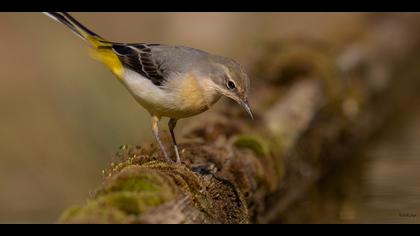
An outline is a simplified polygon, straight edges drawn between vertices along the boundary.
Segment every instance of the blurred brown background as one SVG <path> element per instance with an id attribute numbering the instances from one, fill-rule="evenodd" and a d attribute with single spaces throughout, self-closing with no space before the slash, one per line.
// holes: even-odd
<path id="1" fill-rule="evenodd" d="M 0 222 L 27 222 L 31 223 L 54 222 L 64 208 L 76 203 L 83 203 L 89 195 L 101 182 L 101 173 L 119 146 L 123 144 L 138 144 L 151 138 L 149 115 L 135 101 L 105 67 L 89 57 L 85 44 L 64 27 L 40 13 L 0 13 L 0 49 L 2 53 L 0 59 Z M 74 17 L 102 36 L 113 41 L 130 42 L 147 42 L 190 46 L 234 58 L 246 65 L 251 60 L 261 40 L 301 37 L 318 39 L 327 42 L 335 38 L 337 32 L 350 31 L 362 25 L 364 14 L 356 13 L 159 13 L 73 13 Z"/>

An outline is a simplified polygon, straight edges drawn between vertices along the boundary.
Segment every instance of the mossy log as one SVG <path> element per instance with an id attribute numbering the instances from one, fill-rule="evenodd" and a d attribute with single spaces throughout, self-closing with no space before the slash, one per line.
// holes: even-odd
<path id="1" fill-rule="evenodd" d="M 122 146 L 118 152 L 116 160 L 104 174 L 104 184 L 84 205 L 69 208 L 61 216 L 59 223 L 273 223 L 289 205 L 296 201 L 336 163 L 350 157 L 352 153 L 377 131 L 390 115 L 398 111 L 416 90 L 419 82 L 410 79 L 419 73 L 415 67 L 420 41 L 417 16 L 378 16 L 366 18 L 366 27 L 362 27 L 352 39 L 325 44 L 321 42 L 293 41 L 265 42 L 259 57 L 252 61 L 253 90 L 250 98 L 256 119 L 251 121 L 241 109 L 230 103 L 208 112 L 206 116 L 192 119 L 182 130 L 182 141 L 180 145 L 181 164 L 171 164 L 164 161 L 158 149 L 154 145 Z M 390 40 L 389 35 L 401 35 Z"/>

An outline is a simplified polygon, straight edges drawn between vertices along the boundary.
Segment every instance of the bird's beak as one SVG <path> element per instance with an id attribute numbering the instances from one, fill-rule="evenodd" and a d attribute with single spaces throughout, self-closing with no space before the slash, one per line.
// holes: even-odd
<path id="1" fill-rule="evenodd" d="M 221 90 L 223 95 L 224 95 L 230 98 L 236 102 L 240 105 L 241 105 L 251 118 L 252 119 L 254 119 L 253 115 L 248 102 L 246 98 L 242 98 L 236 95 L 237 94 L 229 93 L 225 93 L 224 90 Z"/>
<path id="2" fill-rule="evenodd" d="M 248 101 L 244 100 L 240 100 L 240 104 L 249 115 L 252 118 L 250 119 L 254 119 L 252 112 L 249 105 Z"/>

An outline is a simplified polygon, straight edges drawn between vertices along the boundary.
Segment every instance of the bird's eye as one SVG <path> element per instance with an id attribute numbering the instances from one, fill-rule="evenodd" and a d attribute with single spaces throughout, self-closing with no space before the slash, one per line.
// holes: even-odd
<path id="1" fill-rule="evenodd" d="M 234 82 L 230 80 L 227 82 L 227 88 L 230 90 L 234 90 L 235 88 L 236 87 Z"/>

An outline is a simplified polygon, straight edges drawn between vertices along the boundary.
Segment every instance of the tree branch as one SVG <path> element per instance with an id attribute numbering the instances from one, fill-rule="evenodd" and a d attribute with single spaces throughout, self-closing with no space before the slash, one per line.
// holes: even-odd
<path id="1" fill-rule="evenodd" d="M 416 16 L 378 16 L 366 18 L 367 29 L 361 29 L 359 33 L 363 36 L 349 42 L 331 44 L 331 49 L 320 43 L 300 41 L 296 42 L 276 42 L 266 43 L 259 59 L 254 62 L 253 75 L 258 75 L 258 81 L 253 82 L 251 101 L 257 117 L 252 121 L 238 108 L 229 103 L 201 118 L 194 118 L 183 130 L 183 140 L 179 146 L 183 165 L 165 163 L 156 146 L 122 146 L 117 155 L 117 161 L 104 174 L 104 183 L 93 197 L 82 206 L 72 207 L 65 211 L 60 219 L 62 223 L 271 223 L 289 206 L 300 198 L 322 176 L 326 175 L 333 164 L 350 157 L 354 150 L 364 144 L 370 136 L 380 129 L 389 116 L 399 110 L 402 106 L 417 90 L 419 83 L 411 79 L 417 72 L 410 65 L 419 52 L 419 34 Z M 402 36 L 388 40 L 387 35 L 396 35 Z"/>

